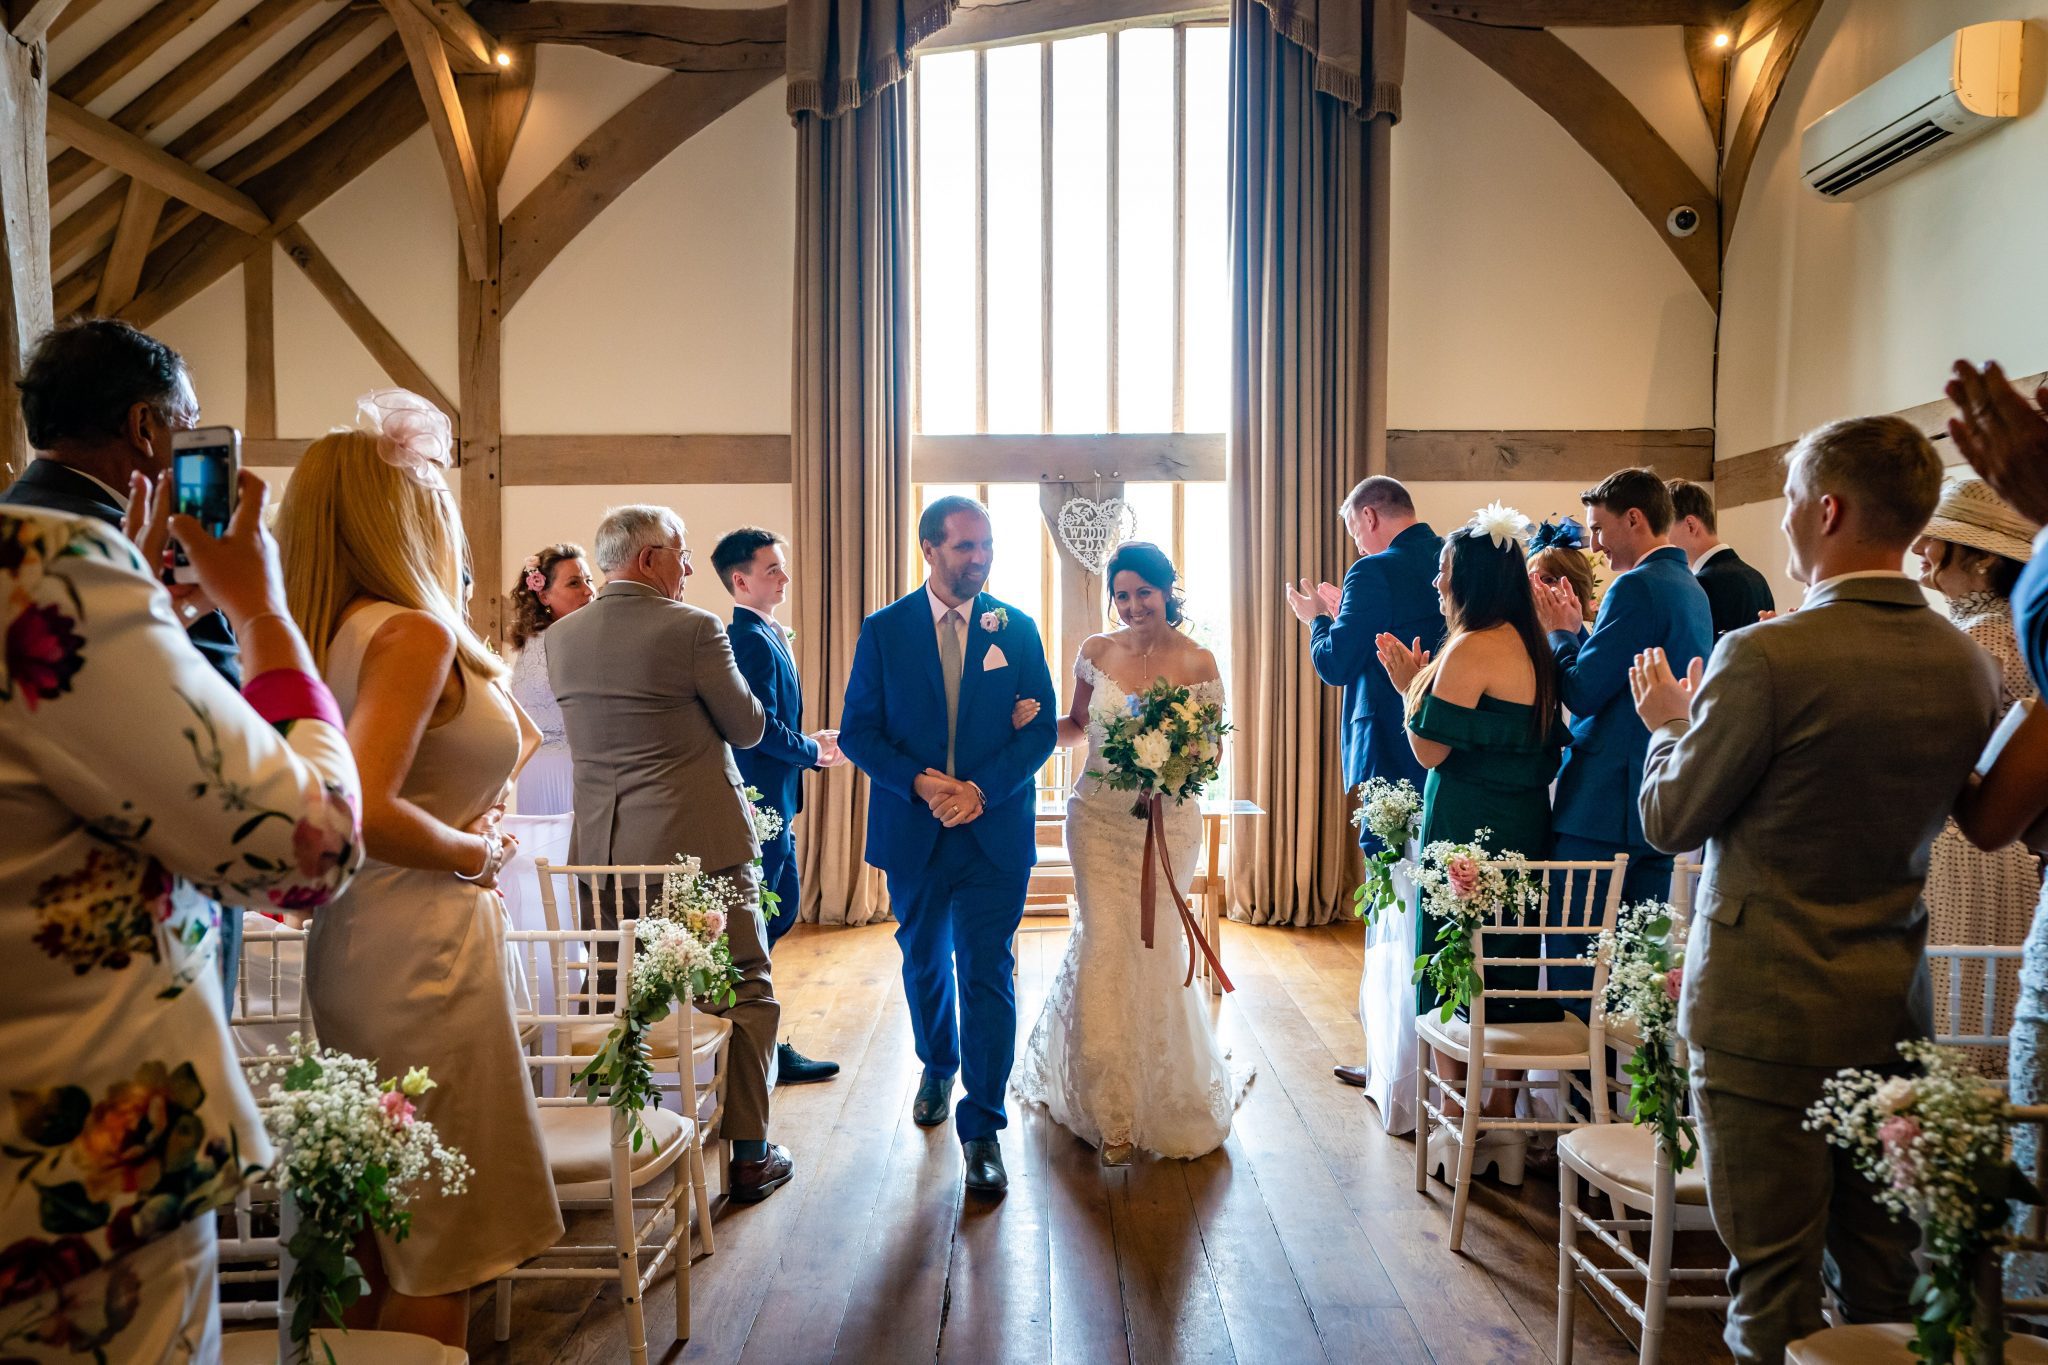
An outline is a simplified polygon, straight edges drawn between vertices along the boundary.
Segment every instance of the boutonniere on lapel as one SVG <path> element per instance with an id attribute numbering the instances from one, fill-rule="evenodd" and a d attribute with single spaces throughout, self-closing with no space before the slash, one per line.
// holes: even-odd
<path id="1" fill-rule="evenodd" d="M 1007 608 L 999 606 L 982 612 L 979 617 L 979 626 L 985 633 L 994 634 L 1007 629 L 1009 621 Z"/>

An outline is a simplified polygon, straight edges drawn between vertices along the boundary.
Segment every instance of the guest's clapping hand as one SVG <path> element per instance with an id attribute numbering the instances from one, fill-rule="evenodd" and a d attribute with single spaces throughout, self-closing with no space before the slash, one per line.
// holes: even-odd
<path id="1" fill-rule="evenodd" d="M 1333 617 L 1337 614 L 1341 601 L 1341 588 L 1324 580 L 1316 585 L 1315 595 L 1324 613 Z"/>
<path id="2" fill-rule="evenodd" d="M 1966 361 L 1957 361 L 1946 393 L 1959 410 L 1947 427 L 1958 448 L 1989 485 L 2037 524 L 2048 522 L 2048 418 L 2012 385 L 1996 362 L 1987 362 L 1980 371 Z M 2048 383 L 2036 390 L 2036 403 L 2048 405 Z"/>
<path id="3" fill-rule="evenodd" d="M 1539 622 L 1547 632 L 1562 632 L 1575 634 L 1583 627 L 1585 618 L 1582 604 L 1569 581 L 1561 578 L 1555 584 L 1545 583 L 1540 577 L 1531 574 L 1530 583 Z"/>
<path id="4" fill-rule="evenodd" d="M 1013 729 L 1020 730 L 1034 720 L 1041 710 L 1040 704 L 1035 698 L 1018 697 L 1013 706 L 1012 719 Z"/>
<path id="5" fill-rule="evenodd" d="M 153 574 L 161 565 L 169 535 L 168 522 L 172 479 L 168 476 L 154 482 L 138 471 L 131 473 L 129 484 L 129 503 L 121 522 L 121 531 L 137 548 Z"/>
<path id="6" fill-rule="evenodd" d="M 1319 615 L 1333 614 L 1335 609 L 1334 603 L 1326 605 L 1319 588 L 1304 576 L 1297 583 L 1284 584 L 1283 588 L 1289 607 L 1304 625 L 1313 622 Z"/>
<path id="7" fill-rule="evenodd" d="M 1413 680 L 1431 659 L 1431 652 L 1421 648 L 1419 637 L 1406 646 L 1390 633 L 1382 633 L 1375 638 L 1378 654 L 1383 667 L 1397 690 L 1405 693 Z"/>
<path id="8" fill-rule="evenodd" d="M 1683 681 L 1672 673 L 1665 650 L 1653 648 L 1638 655 L 1630 670 L 1629 681 L 1636 710 L 1646 727 L 1653 731 L 1664 725 L 1687 719 L 1690 713 L 1691 702 L 1704 672 L 1705 659 L 1695 657 Z"/>

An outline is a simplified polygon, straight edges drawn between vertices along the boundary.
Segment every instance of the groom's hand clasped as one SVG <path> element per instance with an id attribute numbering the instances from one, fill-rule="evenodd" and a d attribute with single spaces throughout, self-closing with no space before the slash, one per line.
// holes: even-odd
<path id="1" fill-rule="evenodd" d="M 975 784 L 948 776 L 936 769 L 927 768 L 915 781 L 914 790 L 947 829 L 971 822 L 984 812 L 983 794 Z"/>

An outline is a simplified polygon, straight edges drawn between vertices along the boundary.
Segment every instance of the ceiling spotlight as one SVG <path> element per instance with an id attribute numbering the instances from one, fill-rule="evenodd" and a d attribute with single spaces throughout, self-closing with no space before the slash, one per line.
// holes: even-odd
<path id="1" fill-rule="evenodd" d="M 1716 49 L 1725 49 L 1731 44 L 1731 37 L 1726 31 L 1716 33 L 1713 37 L 1712 44 Z M 499 60 L 504 61 L 502 53 Z"/>
<path id="2" fill-rule="evenodd" d="M 500 49 L 495 55 L 495 64 L 501 68 L 509 68 L 512 64 L 512 58 L 510 52 Z M 1725 46 L 1725 35 L 1717 41 Z"/>

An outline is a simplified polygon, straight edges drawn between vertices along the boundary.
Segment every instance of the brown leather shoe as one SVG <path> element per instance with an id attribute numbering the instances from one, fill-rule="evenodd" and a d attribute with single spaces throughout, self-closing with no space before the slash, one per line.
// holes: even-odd
<path id="1" fill-rule="evenodd" d="M 787 1149 L 770 1142 L 765 1157 L 756 1161 L 734 1160 L 730 1163 L 728 1181 L 728 1197 L 732 1203 L 746 1205 L 759 1203 L 793 1177 L 793 1161 Z"/>
<path id="2" fill-rule="evenodd" d="M 1369 1069 L 1364 1066 L 1337 1065 L 1333 1068 L 1336 1078 L 1346 1084 L 1361 1088 L 1368 1086 L 1370 1079 Z"/>

